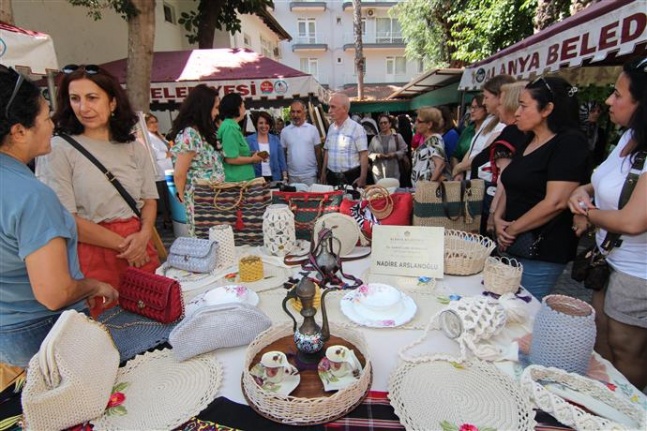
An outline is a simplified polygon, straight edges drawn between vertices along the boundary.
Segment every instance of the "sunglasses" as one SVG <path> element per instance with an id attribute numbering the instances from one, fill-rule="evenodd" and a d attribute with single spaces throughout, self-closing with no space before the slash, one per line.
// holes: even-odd
<path id="1" fill-rule="evenodd" d="M 548 90 L 554 100 L 555 94 L 553 90 L 543 76 L 538 77 L 538 78 L 531 82 L 530 87 L 534 87 L 537 83 L 541 82 L 546 89 Z"/>
<path id="2" fill-rule="evenodd" d="M 635 70 L 640 71 L 647 72 L 647 58 L 645 58 L 639 61 L 636 60 L 636 64 L 631 66 L 632 69 Z"/>
<path id="3" fill-rule="evenodd" d="M 100 73 L 100 67 L 96 65 L 82 65 L 70 64 L 63 67 L 61 71 L 66 74 L 70 74 L 80 69 L 84 71 L 87 75 L 94 75 Z"/>
<path id="4" fill-rule="evenodd" d="M 485 107 L 483 105 L 479 105 L 473 106 L 475 105 L 470 105 L 469 108 L 471 110 L 481 109 Z"/>
<path id="5" fill-rule="evenodd" d="M 422 120 L 418 118 L 416 119 L 416 123 L 426 123 L 429 121 Z"/>
<path id="6" fill-rule="evenodd" d="M 21 74 L 13 70 L 6 67 L 7 66 L 2 66 L 2 73 L 14 73 L 18 75 L 18 78 L 15 83 L 14 88 L 7 104 L 5 108 L 5 118 L 9 119 L 10 108 L 16 97 L 21 87 L 23 82 L 25 81 L 25 77 Z"/>

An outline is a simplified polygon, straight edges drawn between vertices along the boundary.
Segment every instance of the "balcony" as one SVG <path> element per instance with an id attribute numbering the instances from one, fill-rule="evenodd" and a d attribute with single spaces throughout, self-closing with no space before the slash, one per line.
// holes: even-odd
<path id="1" fill-rule="evenodd" d="M 294 1 L 289 3 L 289 8 L 291 12 L 307 11 L 308 12 L 322 12 L 326 11 L 327 6 L 325 1 L 310 1 L 307 0 L 303 1 Z"/>
<path id="2" fill-rule="evenodd" d="M 409 81 L 410 77 L 406 74 L 388 74 L 385 72 L 367 71 L 364 76 L 364 82 L 366 85 L 383 84 L 403 84 Z M 357 74 L 346 73 L 342 75 L 342 85 L 347 86 L 357 85 Z"/>
<path id="3" fill-rule="evenodd" d="M 363 11 L 365 8 L 378 9 L 388 9 L 398 4 L 398 1 L 374 0 L 367 0 L 361 1 L 361 7 Z M 352 12 L 353 10 L 353 4 L 351 1 L 347 1 L 342 4 L 342 9 L 344 12 L 348 10 Z"/>
<path id="4" fill-rule="evenodd" d="M 328 44 L 326 38 L 320 35 L 304 35 L 293 38 L 292 49 L 293 52 L 304 52 L 309 51 L 324 52 L 328 50 Z"/>
<path id="5" fill-rule="evenodd" d="M 368 49 L 400 48 L 405 49 L 405 44 L 401 32 L 375 32 L 371 34 L 366 34 L 362 36 L 363 48 Z M 344 33 L 344 40 L 343 51 L 355 49 L 354 33 Z"/>

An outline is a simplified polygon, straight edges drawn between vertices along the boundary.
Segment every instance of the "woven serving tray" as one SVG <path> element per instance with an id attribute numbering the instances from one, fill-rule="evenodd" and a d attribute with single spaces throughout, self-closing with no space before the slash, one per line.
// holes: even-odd
<path id="1" fill-rule="evenodd" d="M 344 345 L 354 350 L 363 368 L 357 381 L 343 389 L 333 392 L 325 392 L 316 369 L 300 371 L 301 382 L 292 394 L 286 396 L 265 390 L 256 383 L 250 372 L 251 368 L 258 362 L 263 353 L 273 350 L 278 350 L 287 353 L 297 353 L 293 340 L 292 322 L 272 327 L 260 334 L 249 346 L 246 353 L 242 381 L 242 390 L 251 408 L 262 416 L 275 422 L 292 425 L 311 425 L 327 423 L 345 415 L 359 405 L 368 393 L 372 382 L 372 369 L 367 345 L 363 335 L 357 331 L 331 323 L 331 338 L 323 348 L 337 344 Z"/>

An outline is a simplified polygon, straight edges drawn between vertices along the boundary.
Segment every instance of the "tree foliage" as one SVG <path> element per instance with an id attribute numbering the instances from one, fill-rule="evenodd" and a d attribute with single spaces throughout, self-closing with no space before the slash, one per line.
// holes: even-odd
<path id="1" fill-rule="evenodd" d="M 101 19 L 102 15 L 105 10 L 113 10 L 119 14 L 123 18 L 127 20 L 130 17 L 136 16 L 138 12 L 137 9 L 130 0 L 68 0 L 69 3 L 74 6 L 82 6 L 88 8 L 88 15 L 96 21 Z"/>
<path id="2" fill-rule="evenodd" d="M 427 67 L 455 66 L 479 60 L 532 34 L 533 30 L 533 19 L 538 0 L 409 0 L 400 3 L 392 9 L 391 14 L 399 20 L 407 46 L 404 54 L 410 59 L 423 59 Z"/>
<path id="3" fill-rule="evenodd" d="M 241 24 L 237 14 L 253 14 L 264 10 L 268 7 L 274 7 L 273 0 L 199 0 L 197 9 L 181 13 L 178 23 L 184 26 L 185 30 L 188 32 L 187 37 L 189 43 L 198 43 L 199 48 L 209 48 L 213 47 L 213 40 L 215 29 L 229 31 L 232 35 L 241 31 Z"/>

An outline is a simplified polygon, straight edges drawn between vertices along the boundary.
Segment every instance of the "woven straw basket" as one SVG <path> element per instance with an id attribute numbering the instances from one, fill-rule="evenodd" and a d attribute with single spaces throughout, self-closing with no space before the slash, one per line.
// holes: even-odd
<path id="1" fill-rule="evenodd" d="M 353 410 L 364 398 L 372 382 L 372 370 L 368 347 L 362 334 L 354 330 L 331 324 L 331 332 L 335 335 L 346 340 L 354 345 L 365 357 L 365 364 L 358 381 L 326 397 L 310 398 L 304 398 L 280 395 L 263 389 L 257 385 L 249 371 L 255 356 L 271 343 L 284 337 L 293 335 L 292 322 L 274 326 L 263 332 L 249 345 L 246 354 L 242 379 L 243 391 L 250 405 L 262 415 L 276 422 L 292 425 L 309 425 L 325 423 L 336 419 Z"/>
<path id="2" fill-rule="evenodd" d="M 486 259 L 483 276 L 485 290 L 499 295 L 503 295 L 509 293 L 515 293 L 518 291 L 521 281 L 523 270 L 522 264 L 515 259 L 503 257 L 489 257 Z"/>
<path id="3" fill-rule="evenodd" d="M 457 230 L 446 229 L 444 239 L 445 244 L 444 261 L 444 273 L 450 275 L 471 275 L 483 271 L 486 260 L 496 245 L 493 241 L 486 237 L 479 235 Z"/>

